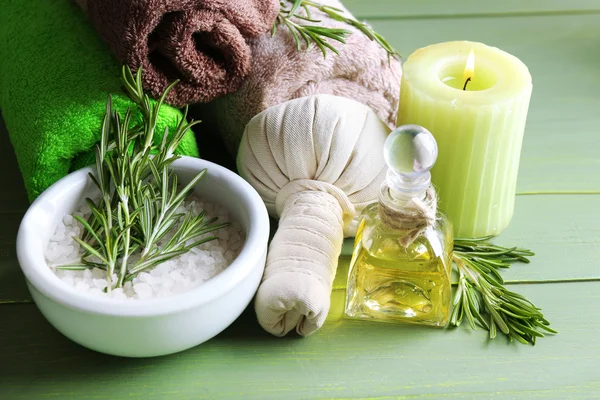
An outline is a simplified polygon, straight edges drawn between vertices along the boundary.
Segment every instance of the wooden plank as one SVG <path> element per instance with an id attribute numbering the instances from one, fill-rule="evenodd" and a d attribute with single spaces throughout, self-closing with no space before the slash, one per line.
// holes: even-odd
<path id="1" fill-rule="evenodd" d="M 343 296 L 336 296 L 327 324 L 311 337 L 300 339 L 295 337 L 275 338 L 262 331 L 250 309 L 228 329 L 216 338 L 191 350 L 175 355 L 152 359 L 123 359 L 103 355 L 86 350 L 63 337 L 46 323 L 33 305 L 0 306 L 0 397 L 9 399 L 126 399 L 130 398 L 233 399 L 379 398 L 429 397 L 456 398 L 525 398 L 570 399 L 594 397 L 600 387 L 600 376 L 597 369 L 600 358 L 600 340 L 597 333 L 600 328 L 600 295 L 596 283 L 524 285 L 518 290 L 539 305 L 560 332 L 557 336 L 541 339 L 535 347 L 507 343 L 502 337 L 489 342 L 484 332 L 465 329 L 443 331 L 429 328 L 349 321 L 340 318 Z"/>
<path id="2" fill-rule="evenodd" d="M 504 246 L 518 246 L 530 249 L 536 253 L 530 264 L 515 264 L 512 268 L 502 271 L 502 276 L 509 282 L 537 282 L 590 279 L 600 279 L 600 264 L 597 260 L 598 249 L 600 248 L 600 213 L 598 209 L 600 202 L 600 195 L 532 195 L 530 196 L 517 196 L 515 215 L 507 231 L 493 241 Z M 345 277 L 352 248 L 352 240 L 347 238 L 343 251 L 344 256 L 340 264 L 340 271 L 336 279 L 336 288 L 345 288 Z"/>
<path id="3" fill-rule="evenodd" d="M 508 246 L 521 246 L 533 250 L 537 255 L 533 257 L 531 264 L 517 264 L 501 273 L 509 283 L 596 279 L 600 279 L 600 265 L 597 261 L 598 249 L 600 245 L 600 214 L 597 210 L 600 203 L 600 195 L 535 195 L 535 196 L 517 196 L 516 212 L 510 227 L 496 242 Z M 30 299 L 14 251 L 16 233 L 21 216 L 14 214 L 0 214 L 0 302 Z M 344 249 L 346 257 L 342 257 L 334 287 L 340 290 L 345 288 L 348 265 L 352 239 Z"/>
<path id="4" fill-rule="evenodd" d="M 344 5 L 358 18 L 379 19 L 388 19 L 436 17 L 450 17 L 460 15 L 504 15 L 521 14 L 525 15 L 551 13 L 579 13 L 600 11 L 600 3 L 595 0 L 572 0 L 568 1 L 560 0 L 530 0 L 526 1 L 516 0 L 505 0 L 501 2 L 474 0 L 449 1 L 445 0 L 343 0 Z"/>
<path id="5" fill-rule="evenodd" d="M 0 241 L 0 306 L 4 303 L 21 302 L 27 302 L 31 301 L 31 297 L 25 283 L 25 279 L 18 265 L 16 258 L 16 248 L 13 242 L 6 243 Z"/>
<path id="6" fill-rule="evenodd" d="M 514 288 L 540 305 L 561 334 L 541 341 L 534 347 L 506 344 L 502 339 L 487 343 L 483 332 L 448 331 L 353 322 L 340 319 L 343 291 L 334 291 L 332 311 L 326 326 L 311 338 L 273 339 L 258 327 L 251 309 L 230 328 L 212 341 L 184 353 L 157 359 L 125 360 L 90 352 L 68 341 L 50 327 L 32 305 L 0 305 L 0 398 L 14 399 L 159 398 L 263 398 L 267 399 L 436 397 L 449 398 L 596 398 L 600 385 L 597 369 L 600 357 L 598 291 L 596 282 L 569 284 L 523 285 Z M 468 38 L 497 45 L 521 57 L 530 67 L 536 84 L 524 149 L 519 191 L 598 191 L 600 187 L 600 164 L 594 153 L 598 147 L 598 92 L 600 81 L 596 67 L 600 60 L 597 49 L 600 21 L 596 15 L 572 15 L 567 17 L 489 18 L 474 19 L 446 18 L 409 21 L 375 21 L 376 28 L 404 53 L 432 42 Z M 597 196 L 535 196 L 519 198 L 515 220 L 501 242 L 528 245 L 538 252 L 533 265 L 516 267 L 504 276 L 526 272 L 538 280 L 542 273 L 596 276 L 598 239 Z M 0 213 L 10 210 L 12 217 L 0 217 L 0 243 L 9 250 L 19 215 L 25 202 L 16 196 L 7 201 L 0 195 Z M 0 249 L 0 296 L 20 282 L 13 253 Z M 492 7 L 509 14 L 518 2 L 510 1 L 493 5 L 487 1 L 484 12 Z M 595 3 L 579 1 L 567 3 L 570 9 Z M 367 2 L 364 9 L 375 10 L 382 1 Z M 5 140 L 0 143 L 0 166 L 3 166 Z M 394 16 L 384 7 L 378 16 Z M 524 7 L 543 2 L 522 2 Z M 472 0 L 461 4 L 479 6 Z M 427 9 L 434 3 L 421 2 Z"/>
<path id="7" fill-rule="evenodd" d="M 0 195 L 0 213 L 24 212 L 29 204 L 23 182 L 12 146 L 10 143 L 7 130 L 3 120 L 0 114 L 0 169 L 2 172 L 2 182 L 4 189 Z"/>
<path id="8" fill-rule="evenodd" d="M 465 18 L 408 20 L 404 21 L 388 20 L 373 21 L 375 29 L 389 40 L 405 57 L 418 48 L 434 43 L 456 40 L 480 41 L 505 50 L 520 58 L 530 69 L 534 84 L 533 93 L 523 147 L 518 186 L 519 192 L 562 192 L 567 191 L 590 192 L 600 192 L 600 164 L 598 154 L 600 146 L 600 114 L 598 110 L 600 106 L 600 75 L 597 67 L 600 63 L 600 53 L 597 39 L 600 35 L 600 15 L 545 16 L 498 18 Z"/>
<path id="9" fill-rule="evenodd" d="M 0 168 L 3 172 L 2 177 L 2 182 L 5 188 L 0 195 L 0 303 L 30 301 L 30 296 L 25 284 L 25 280 L 16 260 L 16 233 L 22 216 L 29 204 L 22 180 L 4 122 L 0 115 Z"/>
<path id="10" fill-rule="evenodd" d="M 467 19 L 408 21 L 398 24 L 387 21 L 377 21 L 378 29 L 392 39 L 397 47 L 408 51 L 426 44 L 447 39 L 467 38 L 484 41 L 504 48 L 522 58 L 531 68 L 535 83 L 535 89 L 523 152 L 519 184 L 521 192 L 596 191 L 600 190 L 600 163 L 596 154 L 600 141 L 597 131 L 600 124 L 600 115 L 596 112 L 599 101 L 597 94 L 600 90 L 600 78 L 594 65 L 600 63 L 600 52 L 593 51 L 600 20 L 598 15 L 585 16 Z M 575 200 L 570 196 L 548 202 L 542 198 L 543 206 L 537 206 L 535 197 L 518 201 L 516 218 L 503 243 L 530 247 L 539 254 L 530 266 L 516 267 L 505 275 L 509 281 L 586 278 L 598 278 L 598 267 L 594 263 L 593 246 L 597 245 L 598 233 L 593 227 L 598 225 L 594 206 L 598 197 L 585 197 Z M 0 196 L 2 202 L 0 212 L 23 209 L 26 205 L 21 181 L 9 179 L 17 176 L 13 157 L 13 171 L 9 175 L 7 196 Z M 20 216 L 2 215 L 0 223 L 0 236 L 4 247 L 12 246 Z M 5 251 L 1 268 L 13 268 L 7 274 L 12 277 L 20 276 L 14 256 Z M 2 145 L 0 160 L 10 160 L 9 146 Z M 14 282 L 11 278 L 3 281 L 5 286 L 12 288 Z M 27 294 L 19 290 L 10 294 L 18 297 Z M 552 241 L 544 243 L 545 237 L 551 237 Z M 571 66 L 574 72 L 565 74 Z M 528 205 L 521 210 L 521 203 Z M 552 54 L 564 54 L 560 58 Z M 505 29 L 510 24 L 511 32 Z M 555 78 L 564 75 L 564 80 Z M 10 293 L 1 289 L 0 293 Z"/>

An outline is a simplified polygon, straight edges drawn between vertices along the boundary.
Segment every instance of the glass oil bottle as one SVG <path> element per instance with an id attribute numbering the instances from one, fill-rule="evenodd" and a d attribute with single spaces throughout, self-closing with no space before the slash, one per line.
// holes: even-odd
<path id="1" fill-rule="evenodd" d="M 404 208 L 415 205 L 413 200 L 425 201 L 427 196 L 433 196 L 433 203 L 437 200 L 430 181 L 430 171 L 437 157 L 437 145 L 431 133 L 424 128 L 414 125 L 406 125 L 398 128 L 387 138 L 384 149 L 384 157 L 388 166 L 387 179 L 382 186 L 378 202 L 367 206 L 362 212 L 348 277 L 345 313 L 347 317 L 386 322 L 408 322 L 442 327 L 447 325 L 450 316 L 451 284 L 450 280 L 453 242 L 452 226 L 446 217 L 437 211 L 436 203 L 430 210 L 430 222 L 416 232 L 413 225 L 403 226 L 404 219 L 392 219 L 396 215 L 402 215 Z"/>

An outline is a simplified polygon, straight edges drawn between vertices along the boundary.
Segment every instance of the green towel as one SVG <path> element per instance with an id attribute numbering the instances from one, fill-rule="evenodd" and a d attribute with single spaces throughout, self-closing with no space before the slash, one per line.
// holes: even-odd
<path id="1" fill-rule="evenodd" d="M 101 123 L 105 110 L 108 93 L 113 94 L 114 109 L 122 113 L 132 104 L 120 89 L 121 66 L 112 57 L 80 10 L 68 0 L 8 0 L 3 2 L 0 12 L 0 109 L 8 130 L 26 186 L 31 201 L 49 186 L 73 170 L 93 162 L 94 145 L 99 140 Z M 169 106 L 163 106 L 158 125 L 158 132 L 163 132 L 165 126 L 174 127 L 182 115 L 180 111 Z M 194 136 L 191 131 L 179 147 L 180 154 L 198 156 L 198 151 Z"/>

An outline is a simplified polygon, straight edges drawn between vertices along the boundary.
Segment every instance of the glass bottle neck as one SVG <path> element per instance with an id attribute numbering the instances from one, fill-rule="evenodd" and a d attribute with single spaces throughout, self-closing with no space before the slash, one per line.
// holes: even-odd
<path id="1" fill-rule="evenodd" d="M 381 186 L 379 197 L 380 202 L 385 205 L 394 209 L 400 209 L 411 200 L 414 199 L 424 200 L 426 198 L 426 194 L 431 184 L 430 179 L 430 174 L 427 173 L 413 180 L 408 180 L 390 170 L 388 170 L 386 181 Z"/>

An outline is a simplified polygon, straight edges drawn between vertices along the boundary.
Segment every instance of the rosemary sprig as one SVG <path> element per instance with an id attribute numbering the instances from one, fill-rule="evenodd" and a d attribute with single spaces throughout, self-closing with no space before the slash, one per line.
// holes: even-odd
<path id="1" fill-rule="evenodd" d="M 143 91 L 140 68 L 134 76 L 128 67 L 123 67 L 122 78 L 125 92 L 141 112 L 141 124 L 132 126 L 132 112 L 128 109 L 123 118 L 113 110 L 112 101 L 109 96 L 101 133 L 101 139 L 96 149 L 96 159 L 95 174 L 88 174 L 100 193 L 100 198 L 96 201 L 86 199 L 92 215 L 86 220 L 75 215 L 84 228 L 82 238 L 74 237 L 84 251 L 80 265 L 68 265 L 56 267 L 64 269 L 99 268 L 106 270 L 108 285 L 107 290 L 120 287 L 141 272 L 187 252 L 191 248 L 216 238 L 207 234 L 221 228 L 228 224 L 216 224 L 216 218 L 206 219 L 204 213 L 186 215 L 176 212 L 195 185 L 205 175 L 206 170 L 202 171 L 180 190 L 177 176 L 170 167 L 179 158 L 175 151 L 191 127 L 199 122 L 187 122 L 187 110 L 172 135 L 166 129 L 159 144 L 155 144 L 155 132 L 159 113 L 168 92 L 177 82 L 169 86 L 154 105 Z M 141 253 L 139 260 L 132 264 L 129 257 L 137 252 Z M 163 247 L 158 243 L 167 236 L 170 231 L 172 236 Z M 113 274 L 117 274 L 117 282 L 112 281 Z"/>
<path id="2" fill-rule="evenodd" d="M 322 21 L 313 18 L 310 9 L 313 8 L 318 10 L 335 20 L 354 27 L 364 34 L 370 39 L 378 43 L 388 54 L 389 58 L 399 58 L 399 55 L 383 37 L 377 33 L 367 24 L 356 20 L 347 16 L 342 9 L 325 5 L 311 0 L 288 0 L 279 2 L 281 7 L 271 32 L 274 37 L 276 33 L 279 25 L 285 25 L 290 31 L 295 41 L 299 51 L 303 51 L 302 42 L 305 44 L 304 51 L 313 43 L 322 51 L 324 57 L 326 57 L 328 49 L 339 55 L 338 50 L 326 40 L 329 39 L 345 44 L 345 38 L 353 32 L 345 29 L 323 27 L 315 25 Z M 286 3 L 292 1 L 292 8 L 286 9 Z M 305 22 L 294 22 L 291 18 L 295 18 Z M 303 10 L 305 15 L 299 14 L 298 10 Z M 305 21 L 311 23 L 306 25 Z"/>
<path id="3" fill-rule="evenodd" d="M 451 324 L 459 327 L 464 317 L 473 330 L 477 325 L 489 331 L 490 339 L 496 338 L 498 330 L 512 340 L 516 340 L 524 344 L 535 344 L 537 337 L 544 337 L 544 333 L 556 333 L 544 317 L 540 309 L 520 294 L 510 291 L 504 287 L 504 281 L 499 273 L 499 269 L 508 267 L 515 262 L 530 263 L 529 258 L 535 254 L 528 250 L 514 247 L 509 248 L 489 243 L 490 237 L 475 239 L 455 239 L 454 250 L 454 262 L 459 273 L 459 281 L 453 303 L 454 307 L 451 316 Z"/>

